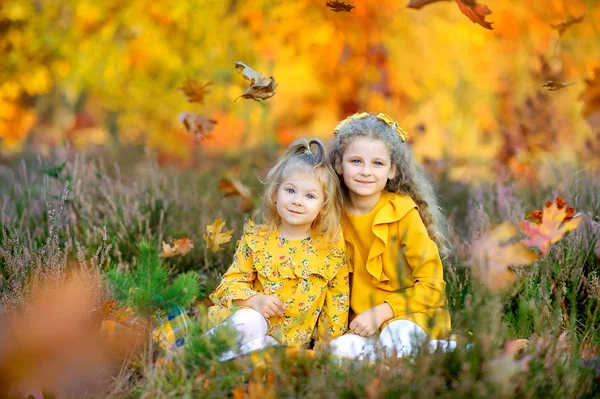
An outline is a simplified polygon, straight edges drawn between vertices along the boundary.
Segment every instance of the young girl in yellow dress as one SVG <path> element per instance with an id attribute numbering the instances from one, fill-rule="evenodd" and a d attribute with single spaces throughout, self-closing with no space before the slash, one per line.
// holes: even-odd
<path id="1" fill-rule="evenodd" d="M 214 334 L 220 326 L 227 325 L 238 331 L 238 347 L 219 357 L 224 360 L 250 351 L 279 343 L 296 346 L 307 344 L 316 329 L 318 340 L 329 340 L 346 332 L 349 306 L 349 286 L 348 269 L 345 261 L 344 242 L 340 227 L 341 205 L 341 193 L 338 178 L 328 162 L 323 144 L 317 139 L 294 142 L 267 175 L 262 205 L 257 214 L 261 224 L 246 223 L 243 235 L 238 243 L 233 263 L 224 275 L 220 284 L 210 298 L 216 304 L 209 309 L 209 324 L 215 327 L 207 333 Z"/>
<path id="2" fill-rule="evenodd" d="M 344 195 L 344 214 L 342 222 L 351 277 L 350 321 L 349 328 L 352 332 L 333 340 L 330 345 L 334 355 L 355 358 L 376 358 L 378 353 L 384 353 L 405 356 L 414 352 L 426 340 L 431 339 L 429 346 L 452 350 L 455 342 L 440 340 L 447 337 L 451 326 L 446 301 L 443 269 L 439 253 L 447 250 L 443 217 L 432 187 L 413 159 L 406 132 L 385 114 L 356 113 L 338 124 L 329 157 L 330 161 L 339 177 Z"/>

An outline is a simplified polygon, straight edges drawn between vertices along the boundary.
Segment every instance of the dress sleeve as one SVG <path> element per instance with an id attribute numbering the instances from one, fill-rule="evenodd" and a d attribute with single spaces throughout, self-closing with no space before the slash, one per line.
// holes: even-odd
<path id="1" fill-rule="evenodd" d="M 329 282 L 326 289 L 326 295 L 322 311 L 318 321 L 318 341 L 328 341 L 342 335 L 347 331 L 349 308 L 349 279 L 348 264 L 344 253 L 340 259 L 341 263 L 335 275 Z"/>
<path id="2" fill-rule="evenodd" d="M 436 244 L 431 240 L 416 208 L 409 211 L 399 222 L 399 232 L 405 232 L 400 237 L 403 252 L 407 262 L 412 270 L 411 278 L 414 285 L 390 296 L 385 300 L 391 307 L 394 313 L 394 318 L 431 309 L 446 306 L 445 285 L 443 278 L 443 267 Z"/>
<path id="3" fill-rule="evenodd" d="M 209 298 L 216 304 L 229 308 L 232 306 L 232 301 L 239 299 L 244 300 L 260 293 L 253 289 L 256 277 L 256 269 L 253 263 L 252 249 L 248 245 L 245 236 L 242 236 L 236 247 L 236 251 L 233 262 L 222 278 L 221 282 L 213 294 Z"/>

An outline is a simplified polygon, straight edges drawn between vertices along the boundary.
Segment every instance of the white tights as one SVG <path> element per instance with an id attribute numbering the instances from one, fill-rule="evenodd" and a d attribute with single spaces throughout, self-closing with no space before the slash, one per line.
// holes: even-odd
<path id="1" fill-rule="evenodd" d="M 424 342 L 428 340 L 428 347 L 430 352 L 435 351 L 438 347 L 447 352 L 454 350 L 457 342 L 444 340 L 429 340 L 428 336 L 424 330 L 414 322 L 406 320 L 397 320 L 391 322 L 383 329 L 378 337 L 363 337 L 352 333 L 341 336 L 331 341 L 329 345 L 331 353 L 337 356 L 355 359 L 367 359 L 372 361 L 376 360 L 378 356 L 388 356 L 395 355 L 398 357 L 404 357 L 416 353 Z"/>
<path id="2" fill-rule="evenodd" d="M 266 320 L 261 314 L 253 309 L 248 308 L 244 308 L 237 311 L 224 322 L 220 325 L 208 331 L 206 335 L 214 335 L 217 331 L 225 326 L 235 329 L 238 333 L 238 348 L 227 351 L 219 356 L 219 361 L 226 361 L 240 355 L 246 354 L 252 351 L 274 345 L 278 345 L 278 342 L 272 337 L 267 335 L 268 327 Z"/>

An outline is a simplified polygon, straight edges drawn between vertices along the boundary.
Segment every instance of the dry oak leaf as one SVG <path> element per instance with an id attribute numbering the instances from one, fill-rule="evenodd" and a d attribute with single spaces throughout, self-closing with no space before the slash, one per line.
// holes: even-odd
<path id="1" fill-rule="evenodd" d="M 425 6 L 436 2 L 447 1 L 452 1 L 450 0 L 410 0 L 408 4 L 407 3 L 407 8 L 410 8 L 419 9 Z"/>
<path id="2" fill-rule="evenodd" d="M 568 83 L 559 82 L 553 81 L 549 81 L 545 84 L 541 86 L 543 87 L 547 87 L 549 91 L 554 91 L 563 89 L 574 84 L 574 82 Z"/>
<path id="3" fill-rule="evenodd" d="M 202 104 L 206 95 L 211 92 L 211 91 L 206 88 L 214 83 L 211 82 L 201 83 L 193 79 L 188 78 L 184 84 L 178 88 L 183 91 L 189 103 L 197 103 Z"/>
<path id="4" fill-rule="evenodd" d="M 161 256 L 165 258 L 172 257 L 178 255 L 185 256 L 194 246 L 192 242 L 189 238 L 185 237 L 178 239 L 172 240 L 172 245 L 167 244 L 163 241 L 162 245 L 163 249 Z"/>
<path id="5" fill-rule="evenodd" d="M 468 17 L 473 23 L 476 23 L 483 27 L 487 29 L 493 30 L 492 23 L 485 20 L 486 16 L 491 14 L 492 12 L 487 5 L 478 4 L 473 0 L 455 0 L 458 6 L 462 13 Z"/>
<path id="6" fill-rule="evenodd" d="M 258 100 L 265 100 L 272 97 L 276 94 L 275 89 L 277 84 L 272 76 L 267 79 L 261 74 L 253 70 L 253 69 L 241 62 L 236 62 L 235 65 L 236 70 L 244 76 L 244 78 L 250 82 L 249 86 L 241 96 L 242 98 Z"/>
<path id="7" fill-rule="evenodd" d="M 594 68 L 594 75 L 592 79 L 585 79 L 586 87 L 579 99 L 584 102 L 583 116 L 592 129 L 597 129 L 600 125 L 600 67 Z"/>
<path id="8" fill-rule="evenodd" d="M 203 115 L 196 114 L 189 112 L 182 112 L 179 116 L 180 121 L 183 123 L 187 131 L 195 136 L 195 137 L 203 139 L 209 137 L 214 128 L 217 123 L 217 121 L 209 118 Z"/>
<path id="9" fill-rule="evenodd" d="M 566 21 L 558 24 L 551 24 L 550 26 L 558 31 L 560 37 L 567 29 L 569 29 L 572 25 L 577 24 L 583 21 L 585 14 L 580 15 L 582 16 L 576 18 L 571 15 L 568 16 Z"/>
<path id="10" fill-rule="evenodd" d="M 208 249 L 209 249 L 213 252 L 217 252 L 223 249 L 219 246 L 230 241 L 234 230 L 229 230 L 221 233 L 221 231 L 225 225 L 225 221 L 219 218 L 216 218 L 211 225 L 207 225 L 206 228 L 207 233 L 203 235 L 203 239 L 206 241 Z"/>
<path id="11" fill-rule="evenodd" d="M 518 231 L 517 227 L 507 222 L 497 226 L 485 234 L 478 240 L 473 245 L 471 264 L 474 276 L 484 283 L 487 288 L 495 292 L 502 290 L 515 281 L 516 277 L 510 266 L 527 265 L 537 259 L 537 255 L 525 247 L 522 243 L 516 242 L 511 242 L 515 237 Z"/>
<path id="12" fill-rule="evenodd" d="M 564 221 L 567 214 L 567 209 L 561 208 L 553 201 L 549 206 L 544 206 L 542 217 L 542 222 L 539 224 L 523 221 L 521 228 L 523 233 L 530 238 L 522 241 L 522 243 L 529 247 L 537 247 L 543 254 L 547 253 L 550 246 L 560 240 L 567 232 L 575 229 L 579 226 L 581 219 L 580 215 L 575 215 L 568 221 Z"/>
<path id="13" fill-rule="evenodd" d="M 541 224 L 542 220 L 543 210 L 535 210 L 527 215 L 526 219 L 537 224 Z M 572 219 L 575 214 L 575 208 L 571 207 L 566 207 L 566 215 L 562 222 L 566 222 Z M 565 208 L 566 202 L 564 198 L 557 196 L 554 201 L 559 209 Z M 549 207 L 552 203 L 551 199 L 545 202 L 545 207 Z"/>
<path id="14" fill-rule="evenodd" d="M 233 171 L 229 171 L 227 176 L 218 181 L 218 185 L 221 192 L 223 192 L 225 197 L 240 196 L 242 199 L 240 206 L 241 212 L 250 212 L 253 208 L 253 200 L 251 190 L 245 185 L 241 181 L 237 172 Z"/>
<path id="15" fill-rule="evenodd" d="M 326 2 L 326 6 L 332 11 L 337 12 L 351 12 L 351 10 L 355 8 L 355 5 L 344 1 L 331 0 Z"/>

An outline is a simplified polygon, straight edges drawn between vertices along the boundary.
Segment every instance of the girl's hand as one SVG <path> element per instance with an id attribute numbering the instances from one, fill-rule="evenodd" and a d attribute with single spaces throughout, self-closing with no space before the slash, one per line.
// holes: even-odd
<path id="1" fill-rule="evenodd" d="M 374 335 L 383 323 L 393 317 L 393 311 L 389 304 L 383 302 L 383 304 L 376 306 L 361 313 L 354 318 L 350 324 L 349 327 L 354 333 L 360 336 L 367 337 Z"/>
<path id="2" fill-rule="evenodd" d="M 258 294 L 244 301 L 237 302 L 238 305 L 248 306 L 260 313 L 266 319 L 276 315 L 278 316 L 282 316 L 286 310 L 286 305 L 277 297 L 260 294 Z"/>

